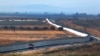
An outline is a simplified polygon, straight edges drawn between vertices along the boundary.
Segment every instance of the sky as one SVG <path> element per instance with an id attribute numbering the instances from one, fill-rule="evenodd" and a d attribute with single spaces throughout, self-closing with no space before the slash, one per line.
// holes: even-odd
<path id="1" fill-rule="evenodd" d="M 69 14 L 67 13 L 77 13 L 75 12 L 83 13 L 92 14 L 96 14 L 100 13 L 100 0 L 0 0 L 0 12 L 22 12 L 23 13 L 24 12 L 35 13 L 33 12 L 37 13 L 41 13 L 45 12 L 52 13 L 61 13 L 61 12 Z"/>

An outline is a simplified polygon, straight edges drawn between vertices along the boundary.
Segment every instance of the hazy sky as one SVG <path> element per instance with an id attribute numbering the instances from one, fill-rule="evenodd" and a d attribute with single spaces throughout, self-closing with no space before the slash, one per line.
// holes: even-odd
<path id="1" fill-rule="evenodd" d="M 44 12 L 52 12 L 50 13 L 54 12 L 52 13 L 58 13 L 62 12 L 67 13 L 73 13 L 77 12 L 82 13 L 95 14 L 100 13 L 100 0 L 0 0 L 0 12 L 41 12 L 39 13 Z"/>

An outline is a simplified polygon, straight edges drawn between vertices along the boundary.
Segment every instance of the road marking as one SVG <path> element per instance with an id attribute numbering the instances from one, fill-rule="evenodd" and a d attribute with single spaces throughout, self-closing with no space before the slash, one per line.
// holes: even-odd
<path id="1" fill-rule="evenodd" d="M 100 42 L 100 38 L 99 37 L 91 36 L 92 37 L 98 39 Z"/>

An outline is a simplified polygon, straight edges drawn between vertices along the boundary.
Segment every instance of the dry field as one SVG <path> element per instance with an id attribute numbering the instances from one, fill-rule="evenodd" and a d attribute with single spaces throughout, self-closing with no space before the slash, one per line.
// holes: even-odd
<path id="1" fill-rule="evenodd" d="M 74 36 L 76 35 L 73 34 L 68 32 L 62 31 L 61 31 L 53 30 L 55 31 L 51 30 L 37 31 L 21 30 L 17 30 L 15 31 L 9 30 L 0 30 L 0 45 L 11 44 L 12 43 L 21 42 L 32 41 L 41 40 L 48 39 L 52 39 L 65 37 L 71 36 L 69 37 Z"/>

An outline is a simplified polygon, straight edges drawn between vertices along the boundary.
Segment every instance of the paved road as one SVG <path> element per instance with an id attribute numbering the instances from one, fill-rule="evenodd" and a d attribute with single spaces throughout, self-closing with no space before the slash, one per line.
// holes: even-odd
<path id="1" fill-rule="evenodd" d="M 92 37 L 100 41 L 100 37 L 90 36 Z"/>

